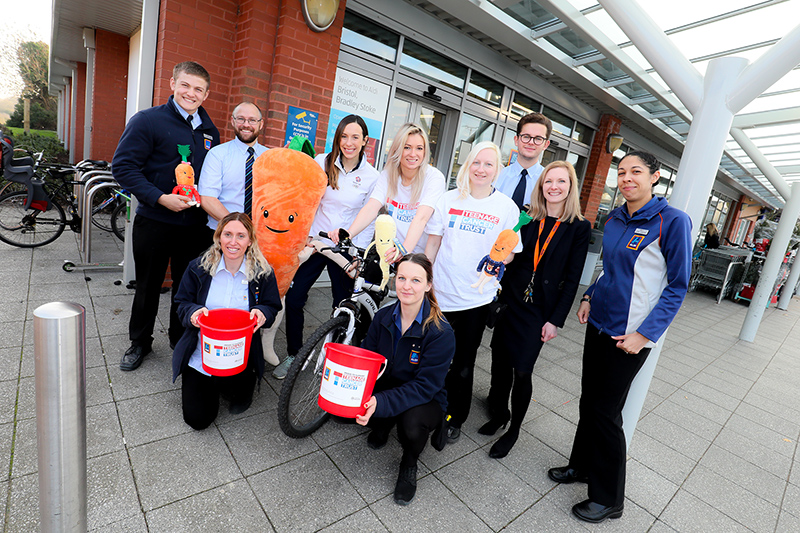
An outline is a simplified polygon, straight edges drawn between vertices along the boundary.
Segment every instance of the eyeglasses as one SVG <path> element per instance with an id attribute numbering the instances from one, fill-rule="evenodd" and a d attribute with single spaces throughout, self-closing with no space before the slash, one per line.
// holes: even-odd
<path id="1" fill-rule="evenodd" d="M 519 139 L 522 143 L 527 144 L 533 143 L 534 145 L 539 146 L 543 144 L 546 140 L 546 138 L 541 136 L 532 136 L 528 134 L 523 134 L 518 136 Z"/>
<path id="2" fill-rule="evenodd" d="M 262 119 L 258 119 L 239 117 L 233 117 L 235 121 L 238 125 L 242 125 L 246 123 L 251 126 L 253 126 L 259 123 Z"/>

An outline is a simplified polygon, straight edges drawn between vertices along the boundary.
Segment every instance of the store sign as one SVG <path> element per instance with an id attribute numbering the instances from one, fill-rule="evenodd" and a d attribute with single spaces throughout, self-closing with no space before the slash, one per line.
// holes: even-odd
<path id="1" fill-rule="evenodd" d="M 365 153 L 369 162 L 375 165 L 379 143 L 382 137 L 384 124 L 389 102 L 390 86 L 345 70 L 337 68 L 325 148 L 326 153 L 331 151 L 336 129 L 340 121 L 349 114 L 359 114 L 364 120 L 368 128 L 369 138 Z"/>
<path id="2" fill-rule="evenodd" d="M 288 143 L 294 136 L 299 136 L 308 138 L 313 146 L 315 145 L 318 119 L 318 114 L 310 111 L 295 107 L 290 106 L 288 111 L 286 131 L 284 144 Z"/>

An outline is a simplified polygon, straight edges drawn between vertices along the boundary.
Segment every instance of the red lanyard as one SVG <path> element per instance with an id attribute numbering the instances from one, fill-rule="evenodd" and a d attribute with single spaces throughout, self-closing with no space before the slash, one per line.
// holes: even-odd
<path id="1" fill-rule="evenodd" d="M 534 253 L 534 275 L 538 266 L 538 265 L 548 246 L 551 240 L 559 226 L 561 221 L 557 220 L 554 226 L 547 237 L 540 253 L 539 246 L 540 240 L 543 230 L 545 219 L 541 219 L 539 226 L 538 235 L 535 246 Z"/>

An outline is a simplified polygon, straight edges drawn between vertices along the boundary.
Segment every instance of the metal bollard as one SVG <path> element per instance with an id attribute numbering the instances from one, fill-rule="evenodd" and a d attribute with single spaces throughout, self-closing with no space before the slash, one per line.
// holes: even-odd
<path id="1" fill-rule="evenodd" d="M 40 517 L 42 532 L 85 532 L 87 528 L 86 401 L 85 388 L 85 328 L 86 324 L 85 309 L 77 304 L 65 302 L 51 302 L 37 308 L 34 313 L 35 359 L 35 387 Z"/>

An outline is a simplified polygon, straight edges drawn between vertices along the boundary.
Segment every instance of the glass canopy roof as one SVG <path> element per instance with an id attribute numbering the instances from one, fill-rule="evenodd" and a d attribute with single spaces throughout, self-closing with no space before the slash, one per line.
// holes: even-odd
<path id="1" fill-rule="evenodd" d="M 686 119 L 692 115 L 668 89 L 666 84 L 605 10 L 594 0 L 490 0 L 507 15 L 530 28 L 534 39 L 545 42 L 573 59 L 572 67 L 677 140 L 685 142 L 689 127 Z M 800 22 L 800 0 L 671 0 L 636 0 L 640 5 L 703 76 L 711 59 L 728 56 L 744 57 L 752 63 Z M 739 126 L 788 182 L 800 180 L 800 64 L 743 109 L 734 121 L 734 127 Z M 758 195 L 778 207 L 784 200 L 730 135 L 719 167 L 724 172 Z M 590 23 L 599 31 L 588 34 L 579 30 L 577 19 Z M 574 12 L 578 14 L 560 19 L 552 13 Z M 602 46 L 610 40 L 615 46 Z"/>

